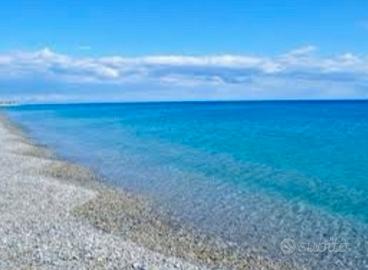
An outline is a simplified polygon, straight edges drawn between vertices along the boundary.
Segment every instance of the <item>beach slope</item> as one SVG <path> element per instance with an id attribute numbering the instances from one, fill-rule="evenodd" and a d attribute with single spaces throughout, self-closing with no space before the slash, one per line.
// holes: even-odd
<path id="1" fill-rule="evenodd" d="M 100 193 L 97 189 L 89 188 L 85 185 L 73 183 L 70 179 L 61 179 L 63 175 L 63 162 L 58 160 L 47 150 L 32 144 L 15 128 L 4 117 L 0 117 L 0 240 L 0 269 L 179 269 L 200 269 L 198 267 L 178 259 L 155 253 L 117 235 L 100 230 L 91 224 L 73 214 L 73 209 L 97 197 Z M 88 172 L 76 167 L 68 167 L 69 178 L 79 174 L 80 178 L 89 177 Z"/>

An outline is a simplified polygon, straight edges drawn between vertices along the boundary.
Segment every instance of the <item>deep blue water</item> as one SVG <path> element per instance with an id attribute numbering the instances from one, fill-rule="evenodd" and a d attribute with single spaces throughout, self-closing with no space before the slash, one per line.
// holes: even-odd
<path id="1" fill-rule="evenodd" d="M 300 241 L 315 239 L 342 238 L 355 246 L 354 250 L 340 256 L 346 261 L 352 259 L 359 265 L 366 256 L 365 238 L 368 220 L 368 101 L 295 101 L 291 102 L 224 102 L 113 104 L 45 105 L 26 105 L 7 109 L 9 116 L 24 127 L 38 141 L 51 147 L 61 156 L 88 166 L 106 177 L 107 181 L 131 191 L 145 194 L 153 198 L 159 206 L 186 222 L 206 231 L 218 234 L 229 240 L 242 244 L 258 247 L 272 256 L 279 256 L 277 245 L 281 239 L 290 238 Z M 336 260 L 336 253 L 314 261 L 320 268 L 331 260 Z M 297 260 L 304 262 L 310 259 L 311 254 L 296 254 Z"/>

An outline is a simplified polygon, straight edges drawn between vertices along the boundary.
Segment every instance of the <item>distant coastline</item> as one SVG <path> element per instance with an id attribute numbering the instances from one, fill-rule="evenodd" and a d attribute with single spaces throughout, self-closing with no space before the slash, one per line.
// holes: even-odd
<path id="1" fill-rule="evenodd" d="M 19 105 L 20 104 L 16 101 L 12 100 L 0 100 L 0 107 L 4 107 L 13 106 Z"/>

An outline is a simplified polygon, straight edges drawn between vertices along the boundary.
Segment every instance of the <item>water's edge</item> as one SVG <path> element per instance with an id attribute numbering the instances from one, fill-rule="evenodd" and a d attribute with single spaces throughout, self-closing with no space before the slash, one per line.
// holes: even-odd
<path id="1" fill-rule="evenodd" d="M 127 192 L 106 183 L 106 181 L 89 169 L 59 157 L 53 150 L 30 137 L 24 127 L 20 124 L 10 120 L 6 115 L 0 113 L 0 120 L 10 132 L 16 133 L 28 143 L 34 146 L 34 151 L 22 154 L 53 160 L 55 164 L 46 168 L 42 173 L 59 180 L 74 185 L 79 185 L 98 192 L 98 197 L 73 209 L 73 215 L 86 221 L 103 231 L 119 235 L 124 239 L 128 239 L 151 250 L 170 256 L 181 258 L 190 262 L 208 267 L 231 269 L 297 269 L 296 265 L 261 256 L 256 250 L 241 248 L 214 235 L 206 234 L 184 224 L 161 211 L 156 211 L 155 206 L 149 198 Z"/>
<path id="2" fill-rule="evenodd" d="M 224 257 L 232 256 L 228 265 L 234 266 L 256 258 L 267 258 L 277 263 L 288 262 L 310 269 L 364 269 L 368 264 L 367 249 L 368 237 L 367 186 L 368 110 L 365 104 L 347 103 L 320 103 L 316 104 L 274 103 L 265 104 L 232 103 L 228 104 L 203 104 L 196 106 L 166 104 L 162 105 L 93 105 L 27 106 L 7 110 L 10 119 L 25 126 L 27 135 L 48 146 L 66 161 L 91 169 L 101 182 L 148 201 L 145 207 L 132 211 L 123 207 L 136 203 L 127 200 L 121 207 L 109 198 L 100 198 L 76 210 L 76 214 L 103 230 L 123 235 L 137 242 L 143 242 L 151 249 L 187 258 L 189 252 L 189 259 L 203 261 L 216 266 L 222 263 Z M 334 243 L 343 245 L 344 249 L 334 248 Z M 67 170 L 61 174 L 74 174 Z M 142 216 L 149 218 L 142 221 Z"/>

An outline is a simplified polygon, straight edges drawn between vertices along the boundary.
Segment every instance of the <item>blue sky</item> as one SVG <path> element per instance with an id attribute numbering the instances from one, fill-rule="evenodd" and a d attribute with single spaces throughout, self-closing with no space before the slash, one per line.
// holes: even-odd
<path id="1" fill-rule="evenodd" d="M 259 0 L 220 0 L 216 1 L 202 0 L 171 1 L 167 0 L 103 1 L 7 1 L 3 0 L 0 12 L 0 98 L 53 101 L 62 100 L 160 100 L 212 99 L 363 98 L 368 97 L 367 66 L 368 44 L 368 2 L 355 0 L 308 0 L 287 0 L 281 1 Z"/>

